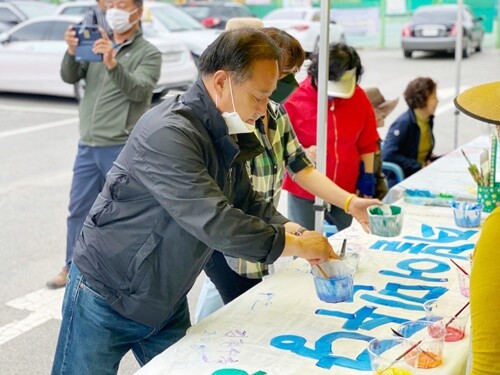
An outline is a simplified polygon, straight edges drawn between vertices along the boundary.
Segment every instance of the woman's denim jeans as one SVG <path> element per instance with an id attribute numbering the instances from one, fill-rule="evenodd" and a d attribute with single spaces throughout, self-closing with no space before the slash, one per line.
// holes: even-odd
<path id="1" fill-rule="evenodd" d="M 101 295 L 90 288 L 76 266 L 72 264 L 70 270 L 63 303 L 63 316 L 52 370 L 52 374 L 93 375 L 116 374 L 121 359 L 131 349 L 141 366 L 147 362 L 183 337 L 190 326 L 189 313 L 186 297 L 180 302 L 172 315 L 160 327 L 150 327 L 136 322 L 124 317 L 112 309 Z"/>

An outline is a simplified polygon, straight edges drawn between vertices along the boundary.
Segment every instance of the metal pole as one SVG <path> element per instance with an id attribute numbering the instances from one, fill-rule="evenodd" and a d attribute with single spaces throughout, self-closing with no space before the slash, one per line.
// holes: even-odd
<path id="1" fill-rule="evenodd" d="M 322 173 L 326 173 L 326 149 L 327 119 L 327 86 L 329 67 L 329 35 L 330 13 L 330 0 L 325 1 L 321 1 L 321 19 L 319 47 L 318 82 L 317 83 L 318 95 L 317 118 L 317 138 L 316 142 L 317 150 L 316 169 Z M 315 197 L 315 230 L 322 234 L 323 228 L 323 222 L 324 216 L 323 205 L 323 201 L 320 197 Z"/>
<path id="2" fill-rule="evenodd" d="M 380 15 L 381 29 L 380 36 L 381 34 L 380 44 L 380 48 L 385 48 L 386 34 L 386 0 L 381 0 L 380 3 L 380 9 L 379 7 Z"/>
<path id="3" fill-rule="evenodd" d="M 496 41 L 496 47 L 499 48 L 500 48 L 500 11 L 497 11 L 496 29 L 497 30 Z M 498 2 L 497 9 L 500 9 L 500 0 Z"/>
<path id="4" fill-rule="evenodd" d="M 455 62 L 456 84 L 456 96 L 458 96 L 460 92 L 461 65 L 463 50 L 463 0 L 457 0 L 457 20 L 456 27 L 457 31 L 456 35 L 455 54 Z M 454 128 L 454 149 L 458 149 L 458 138 L 459 116 L 459 112 L 456 108 L 454 114 L 455 115 Z M 466 46 L 467 49 L 470 46 Z"/>

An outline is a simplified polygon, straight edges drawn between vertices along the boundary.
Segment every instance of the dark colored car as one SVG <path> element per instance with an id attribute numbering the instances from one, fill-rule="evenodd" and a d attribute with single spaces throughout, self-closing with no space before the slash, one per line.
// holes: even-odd
<path id="1" fill-rule="evenodd" d="M 419 7 L 414 13 L 409 24 L 403 28 L 401 41 L 404 54 L 409 59 L 414 51 L 435 52 L 454 52 L 457 33 L 457 5 L 448 4 L 446 5 L 432 5 Z M 462 48 L 464 57 L 468 57 L 471 53 L 481 51 L 484 34 L 484 29 L 480 23 L 484 19 L 481 17 L 475 17 L 467 6 L 463 6 L 463 35 Z"/>
<path id="2" fill-rule="evenodd" d="M 255 15 L 245 6 L 241 4 L 221 2 L 202 2 L 198 1 L 196 2 L 191 2 L 181 5 L 181 9 L 197 20 L 205 26 L 209 28 L 224 29 L 228 20 L 231 18 L 240 17 L 255 17 Z"/>

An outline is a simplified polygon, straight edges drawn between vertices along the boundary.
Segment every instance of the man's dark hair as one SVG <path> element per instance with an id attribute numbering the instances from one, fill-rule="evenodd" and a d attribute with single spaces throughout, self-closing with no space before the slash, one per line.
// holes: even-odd
<path id="1" fill-rule="evenodd" d="M 436 89 L 436 84 L 431 78 L 427 77 L 418 77 L 410 82 L 407 86 L 404 92 L 404 97 L 406 102 L 411 109 L 422 108 L 426 107 L 428 98 Z"/>
<path id="2" fill-rule="evenodd" d="M 224 32 L 212 43 L 208 46 L 199 59 L 198 67 L 201 76 L 205 76 L 213 74 L 219 70 L 223 70 L 231 72 L 231 76 L 237 84 L 245 80 L 249 79 L 252 71 L 253 63 L 258 60 L 279 60 L 279 49 L 272 39 L 261 31 L 253 28 L 242 28 Z"/>
<path id="3" fill-rule="evenodd" d="M 356 50 L 352 47 L 342 43 L 332 43 L 329 47 L 329 73 L 328 80 L 333 81 L 339 81 L 346 71 L 356 68 L 356 82 L 359 84 L 362 75 L 364 71 L 360 58 Z M 319 51 L 311 55 L 311 63 L 308 69 L 308 73 L 311 78 L 311 81 L 314 87 L 317 88 L 316 84 L 318 77 Z"/>

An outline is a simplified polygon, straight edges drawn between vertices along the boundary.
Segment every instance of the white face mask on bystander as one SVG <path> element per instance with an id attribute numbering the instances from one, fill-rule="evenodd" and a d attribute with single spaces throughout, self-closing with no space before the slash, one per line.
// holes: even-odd
<path id="1" fill-rule="evenodd" d="M 119 34 L 124 33 L 130 30 L 134 24 L 138 22 L 138 19 L 132 22 L 128 21 L 131 15 L 138 11 L 138 8 L 137 8 L 131 12 L 127 12 L 127 11 L 115 8 L 112 8 L 107 10 L 105 18 L 108 24 L 112 31 Z"/>

